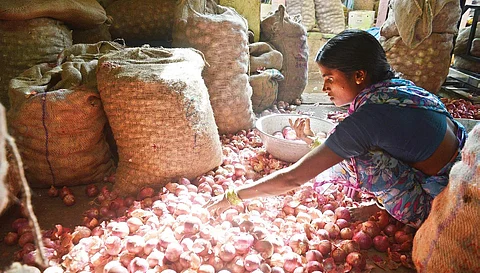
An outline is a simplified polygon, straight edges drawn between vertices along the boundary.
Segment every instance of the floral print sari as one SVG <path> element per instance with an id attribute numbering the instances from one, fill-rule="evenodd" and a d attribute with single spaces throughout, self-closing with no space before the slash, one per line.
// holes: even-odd
<path id="1" fill-rule="evenodd" d="M 445 166 L 435 176 L 429 176 L 381 150 L 370 150 L 366 154 L 343 161 L 332 168 L 333 181 L 317 181 L 316 186 L 329 182 L 340 183 L 353 188 L 366 190 L 375 195 L 378 202 L 396 219 L 417 229 L 429 215 L 433 198 L 440 193 L 448 183 L 450 169 L 456 161 L 460 160 L 460 154 Z M 462 148 L 467 136 L 465 128 L 450 115 L 442 103 L 436 96 L 404 79 L 391 79 L 373 85 L 360 92 L 350 105 L 348 112 L 350 115 L 365 104 L 389 104 L 404 107 L 420 108 L 439 112 L 450 118 L 457 126 L 457 136 L 459 143 L 459 153 Z"/>

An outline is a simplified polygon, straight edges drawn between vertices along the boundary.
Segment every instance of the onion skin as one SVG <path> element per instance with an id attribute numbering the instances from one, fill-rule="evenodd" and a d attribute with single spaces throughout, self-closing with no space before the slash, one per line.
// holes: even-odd
<path id="1" fill-rule="evenodd" d="M 364 256 L 361 253 L 357 252 L 351 252 L 353 253 L 349 253 L 346 258 L 346 262 L 352 266 L 353 268 L 364 269 L 366 265 L 366 260 Z"/>
<path id="2" fill-rule="evenodd" d="M 367 234 L 361 230 L 360 230 L 353 236 L 352 240 L 356 241 L 359 244 L 360 248 L 360 249 L 365 250 L 371 248 L 373 244 L 373 241 L 371 237 Z"/>

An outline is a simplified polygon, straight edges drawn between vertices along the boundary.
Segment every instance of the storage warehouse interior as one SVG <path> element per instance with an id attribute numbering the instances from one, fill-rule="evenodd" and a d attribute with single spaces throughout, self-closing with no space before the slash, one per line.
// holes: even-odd
<path id="1" fill-rule="evenodd" d="M 0 4 L 0 133 L 0 272 L 94 272 L 271 273 L 396 272 L 401 273 L 480 272 L 480 238 L 474 231 L 480 221 L 480 124 L 480 32 L 477 28 L 480 8 L 475 0 L 124 0 L 3 0 Z"/>

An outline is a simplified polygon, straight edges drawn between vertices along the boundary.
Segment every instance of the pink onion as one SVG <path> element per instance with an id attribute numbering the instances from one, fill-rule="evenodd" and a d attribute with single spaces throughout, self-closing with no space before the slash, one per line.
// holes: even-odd
<path id="1" fill-rule="evenodd" d="M 340 238 L 346 240 L 344 239 L 349 240 L 353 238 L 354 233 L 352 229 L 348 227 L 346 227 L 340 230 Z"/>
<path id="2" fill-rule="evenodd" d="M 373 241 L 371 237 L 363 231 L 361 230 L 354 234 L 354 235 L 352 239 L 353 240 L 357 242 L 362 250 L 365 250 L 371 248 L 373 244 Z"/>
<path id="3" fill-rule="evenodd" d="M 242 254 L 247 253 L 250 248 L 251 247 L 252 247 L 254 242 L 254 238 L 253 235 L 246 233 L 242 233 L 233 237 L 233 243 L 237 251 L 237 252 Z"/>
<path id="4" fill-rule="evenodd" d="M 343 219 L 347 221 L 350 221 L 351 219 L 351 215 L 349 210 L 345 207 L 337 207 L 334 212 L 338 220 L 339 219 Z"/>
<path id="5" fill-rule="evenodd" d="M 129 253 L 138 254 L 143 253 L 143 250 L 145 246 L 145 241 L 143 237 L 138 235 L 135 235 L 131 236 L 127 236 L 125 239 L 125 247 Z"/>
<path id="6" fill-rule="evenodd" d="M 103 272 L 108 273 L 129 273 L 129 270 L 125 267 L 118 261 L 116 261 L 114 260 L 107 263 L 104 267 Z"/>
<path id="7" fill-rule="evenodd" d="M 321 272 L 323 272 L 323 264 L 318 261 L 308 261 L 305 267 L 306 273 Z"/>
<path id="8" fill-rule="evenodd" d="M 262 258 L 266 259 L 270 258 L 273 254 L 274 253 L 274 249 L 273 245 L 270 241 L 266 240 L 258 240 L 260 241 L 256 241 L 254 245 L 254 249 L 262 256 Z"/>
<path id="9" fill-rule="evenodd" d="M 148 271 L 149 265 L 146 259 L 141 258 L 139 257 L 135 257 L 130 263 L 128 267 L 129 272 L 134 273 L 144 273 Z"/>
<path id="10" fill-rule="evenodd" d="M 219 256 L 221 260 L 222 260 L 225 262 L 230 262 L 236 255 L 236 249 L 233 243 L 224 243 L 220 248 Z"/>
<path id="11" fill-rule="evenodd" d="M 308 247 L 308 240 L 305 234 L 303 233 L 297 233 L 295 234 L 294 234 L 290 237 L 288 245 L 289 246 L 293 249 L 291 250 L 296 253 L 301 255 L 305 253 L 307 251 Z"/>
<path id="12" fill-rule="evenodd" d="M 328 240 L 321 240 L 318 245 L 317 248 L 318 246 L 317 250 L 325 257 L 328 257 L 330 255 L 332 248 L 331 242 Z"/>
<path id="13" fill-rule="evenodd" d="M 283 255 L 284 261 L 284 266 L 283 264 L 284 269 L 288 272 L 292 272 L 298 267 L 302 265 L 301 262 L 301 257 L 299 254 L 292 252 L 288 252 Z"/>
<path id="14" fill-rule="evenodd" d="M 164 259 L 165 257 L 164 253 L 159 251 L 156 249 L 154 249 L 147 257 L 146 259 L 150 267 L 154 267 L 158 265 L 163 266 Z"/>
<path id="15" fill-rule="evenodd" d="M 260 267 L 261 259 L 259 255 L 257 254 L 249 254 L 245 257 L 244 262 L 244 266 L 247 271 L 252 271 L 257 269 Z"/>
<path id="16" fill-rule="evenodd" d="M 372 238 L 373 238 L 381 233 L 379 232 L 381 231 L 377 223 L 373 221 L 366 221 L 361 224 L 361 230 L 371 237 Z"/>
<path id="17" fill-rule="evenodd" d="M 215 268 L 211 265 L 207 264 L 203 264 L 199 266 L 198 273 L 215 273 Z"/>
<path id="18" fill-rule="evenodd" d="M 323 256 L 320 251 L 319 251 L 315 249 L 312 249 L 307 251 L 305 256 L 307 261 L 319 261 L 319 262 L 323 261 Z"/>
<path id="19" fill-rule="evenodd" d="M 339 236 L 340 232 L 340 230 L 338 226 L 334 223 L 333 222 L 329 222 L 325 225 L 324 229 L 328 232 L 331 239 L 335 239 Z"/>
<path id="20" fill-rule="evenodd" d="M 180 255 L 183 251 L 183 249 L 181 245 L 177 242 L 171 242 L 167 247 L 165 251 L 165 258 L 170 261 L 173 262 L 179 261 Z"/>
<path id="21" fill-rule="evenodd" d="M 390 245 L 389 241 L 387 236 L 382 235 L 378 235 L 373 238 L 373 245 L 376 250 L 382 252 L 386 252 L 388 249 Z"/>
<path id="22" fill-rule="evenodd" d="M 353 253 L 349 253 L 346 258 L 347 263 L 351 265 L 354 268 L 364 269 L 366 265 L 366 261 L 362 254 L 358 252 L 351 252 Z"/>
<path id="23" fill-rule="evenodd" d="M 121 251 L 122 250 L 121 239 L 117 236 L 111 235 L 104 239 L 105 249 L 106 247 L 106 252 L 110 255 L 114 256 L 118 255 Z"/>
<path id="24" fill-rule="evenodd" d="M 342 263 L 344 262 L 347 255 L 346 251 L 339 247 L 334 247 L 334 248 L 331 253 L 331 257 L 333 258 L 336 263 Z"/>

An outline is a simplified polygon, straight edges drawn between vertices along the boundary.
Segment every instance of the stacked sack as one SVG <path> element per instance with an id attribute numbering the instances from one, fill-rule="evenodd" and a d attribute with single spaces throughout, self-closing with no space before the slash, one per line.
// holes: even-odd
<path id="1" fill-rule="evenodd" d="M 117 145 L 119 158 L 114 188 L 123 195 L 136 193 L 140 188 L 149 186 L 157 188 L 183 177 L 192 179 L 220 165 L 222 158 L 221 145 L 207 89 L 201 75 L 205 63 L 200 53 L 196 50 L 179 48 L 173 49 L 138 47 L 108 53 L 100 58 L 97 77 L 100 94 Z"/>
<path id="2" fill-rule="evenodd" d="M 249 45 L 250 57 L 250 73 L 249 82 L 252 87 L 253 93 L 251 98 L 253 111 L 259 113 L 273 105 L 277 98 L 278 88 L 278 81 L 282 81 L 284 77 L 279 70 L 281 70 L 283 62 L 283 58 L 282 54 L 267 43 L 263 42 L 258 42 Z"/>
<path id="3" fill-rule="evenodd" d="M 387 59 L 395 71 L 403 74 L 403 78 L 413 81 L 417 85 L 435 94 L 439 91 L 447 76 L 449 71 L 454 36 L 457 32 L 457 23 L 460 17 L 460 7 L 457 1 L 451 0 L 430 2 L 426 1 L 415 2 L 396 0 L 391 2 L 388 18 L 382 26 L 380 32 L 381 36 L 380 41 L 386 52 Z"/>
<path id="4" fill-rule="evenodd" d="M 105 53 L 120 49 L 119 45 L 109 42 L 105 42 L 98 44 L 86 45 L 77 45 L 67 49 L 59 55 L 58 65 L 52 65 L 45 63 L 34 66 L 10 81 L 9 97 L 12 105 L 7 114 L 9 130 L 11 134 L 15 139 L 22 158 L 26 177 L 31 187 L 68 186 L 101 182 L 113 172 L 114 164 L 111 150 L 106 138 L 107 119 L 97 87 L 96 76 L 98 58 Z"/>
<path id="5" fill-rule="evenodd" d="M 287 0 L 286 3 L 286 10 L 289 16 L 293 17 L 297 17 L 301 23 L 306 29 L 308 31 L 312 30 L 316 26 L 316 22 L 315 13 L 316 12 L 314 0 Z"/>
<path id="6" fill-rule="evenodd" d="M 345 18 L 345 13 L 343 7 L 342 1 L 338 0 L 315 0 L 315 15 L 319 30 L 322 33 L 330 33 L 337 34 L 341 32 L 346 29 Z"/>
<path id="7" fill-rule="evenodd" d="M 480 58 L 480 29 L 478 24 L 474 35 L 474 39 L 472 41 L 471 49 L 467 49 L 469 36 L 471 32 L 471 26 L 466 27 L 460 30 L 459 34 L 456 40 L 454 51 L 454 61 L 453 66 L 457 68 L 466 70 L 471 71 L 476 73 L 480 73 L 480 63 L 476 60 L 469 59 L 468 55 L 468 51 L 470 51 L 470 55 L 474 57 Z"/>
<path id="8" fill-rule="evenodd" d="M 451 170 L 448 185 L 434 200 L 430 214 L 424 223 L 416 233 L 414 239 L 412 256 L 418 273 L 441 272 L 452 272 L 473 273 L 480 272 L 480 236 L 478 236 L 478 228 L 480 221 L 480 125 L 476 125 L 470 133 L 462 151 L 462 160 L 456 163 Z"/>
<path id="9" fill-rule="evenodd" d="M 236 133 L 241 130 L 247 130 L 253 127 L 254 115 L 251 102 L 252 89 L 249 83 L 248 68 L 249 68 L 248 29 L 246 20 L 233 9 L 217 5 L 210 0 L 211 13 L 206 12 L 202 13 L 196 10 L 194 0 L 183 0 L 178 2 L 175 18 L 175 25 L 172 44 L 176 47 L 192 47 L 202 52 L 208 65 L 204 70 L 202 74 L 210 96 L 210 100 L 214 113 L 216 123 L 220 134 Z"/>
<path id="10" fill-rule="evenodd" d="M 283 5 L 280 5 L 278 10 L 273 14 L 264 19 L 261 23 L 261 33 L 260 40 L 270 44 L 283 55 L 283 60 L 281 72 L 284 76 L 284 80 L 280 81 L 278 85 L 278 91 L 277 100 L 291 103 L 300 98 L 306 86 L 308 79 L 308 58 L 309 54 L 307 42 L 307 34 L 305 29 L 300 23 L 293 20 L 287 14 Z"/>

